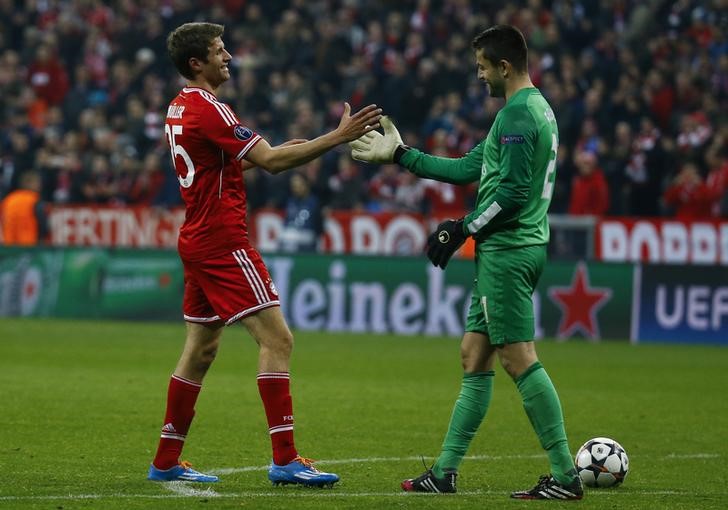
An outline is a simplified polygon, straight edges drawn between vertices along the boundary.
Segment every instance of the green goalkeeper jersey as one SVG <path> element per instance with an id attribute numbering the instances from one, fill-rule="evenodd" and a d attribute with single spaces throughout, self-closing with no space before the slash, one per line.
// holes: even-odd
<path id="1" fill-rule="evenodd" d="M 488 251 L 543 244 L 549 242 L 549 230 L 547 212 L 553 190 L 558 142 L 558 129 L 553 111 L 537 88 L 525 88 L 516 92 L 499 112 L 487 137 L 462 158 L 444 158 L 428 155 L 414 149 L 406 151 L 399 162 L 418 176 L 456 184 L 464 184 L 479 181 L 476 209 L 464 217 L 464 231 L 475 238 L 481 246 Z"/>

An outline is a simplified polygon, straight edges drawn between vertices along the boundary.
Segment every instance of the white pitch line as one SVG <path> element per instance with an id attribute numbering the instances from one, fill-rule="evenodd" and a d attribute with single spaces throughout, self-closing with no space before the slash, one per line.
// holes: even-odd
<path id="1" fill-rule="evenodd" d="M 257 492 L 253 491 L 228 493 L 215 493 L 217 498 L 274 498 L 354 498 L 387 497 L 405 498 L 420 497 L 437 497 L 456 498 L 464 496 L 507 496 L 507 491 L 497 490 L 487 490 L 459 491 L 454 495 L 442 495 L 423 493 L 391 492 L 367 492 L 349 493 L 339 492 L 335 489 L 331 490 L 305 490 L 301 488 L 280 489 L 274 492 Z M 64 500 L 138 499 L 178 499 L 194 497 L 210 497 L 209 493 L 205 495 L 199 494 L 189 495 L 173 492 L 164 494 L 132 494 L 120 493 L 98 494 L 80 494 L 20 496 L 0 496 L 0 501 Z M 605 490 L 588 490 L 588 497 L 630 496 L 639 495 L 665 495 L 688 496 L 693 495 L 726 497 L 728 493 L 722 492 L 701 493 L 692 491 L 658 490 L 652 491 Z M 206 491 L 196 491 L 202 493 Z"/>
<path id="2" fill-rule="evenodd" d="M 172 481 L 174 482 L 165 483 L 164 487 L 173 493 L 185 497 L 207 497 L 212 498 L 219 497 L 219 494 L 210 487 L 203 490 L 197 489 L 184 482 L 178 481 Z"/>
<path id="3" fill-rule="evenodd" d="M 285 489 L 273 492 L 256 492 L 218 493 L 210 487 L 203 490 L 188 486 L 183 482 L 168 482 L 160 484 L 170 492 L 163 494 L 131 494 L 121 493 L 99 494 L 29 495 L 12 495 L 0 496 L 0 501 L 66 500 L 125 499 L 167 499 L 196 497 L 197 498 L 246 498 L 257 497 L 266 498 L 289 497 L 295 493 L 295 497 L 342 498 L 391 497 L 432 497 L 432 494 L 393 492 L 374 492 L 340 493 L 335 490 L 327 491 L 292 492 Z M 590 490 L 589 495 L 609 496 L 617 495 L 695 495 L 728 496 L 726 492 L 706 494 L 688 491 L 660 490 L 653 491 L 605 490 Z M 373 462 L 395 462 L 421 460 L 419 456 L 407 457 L 382 457 L 321 460 L 321 464 L 349 464 Z M 544 458 L 544 454 L 532 454 L 530 455 L 510 455 L 500 456 L 478 455 L 466 456 L 465 460 L 491 460 Z M 673 453 L 659 458 L 663 460 L 690 459 L 713 459 L 722 457 L 722 454 L 708 453 L 680 454 Z M 226 468 L 209 471 L 218 474 L 227 474 L 267 470 L 269 466 L 248 466 L 237 468 Z M 472 491 L 458 491 L 458 495 L 464 496 L 479 495 L 502 495 L 504 491 L 486 490 L 476 490 Z"/>
<path id="4" fill-rule="evenodd" d="M 385 462 L 383 463 L 410 461 L 419 461 L 423 458 L 420 456 L 409 456 L 405 457 L 377 457 L 365 458 L 333 459 L 316 461 L 317 464 L 326 465 L 368 463 Z M 536 459 L 545 458 L 546 454 L 538 454 L 520 455 L 473 455 L 464 457 L 464 460 L 472 460 L 476 461 L 489 460 L 503 460 Z M 269 465 L 264 466 L 248 466 L 236 468 L 223 468 L 207 470 L 210 474 L 223 475 L 256 471 L 268 471 Z M 720 454 L 698 453 L 694 454 L 670 454 L 661 458 L 662 460 L 679 459 L 701 459 L 720 458 Z"/>
<path id="5" fill-rule="evenodd" d="M 718 454 L 712 453 L 684 454 L 674 454 L 665 455 L 664 460 L 675 459 L 707 459 L 718 458 L 722 455 Z"/>
<path id="6" fill-rule="evenodd" d="M 406 457 L 382 457 L 360 458 L 341 459 L 317 460 L 316 463 L 330 465 L 345 464 L 368 463 L 382 462 L 387 463 L 391 462 L 414 461 L 419 461 L 423 458 L 420 456 L 410 456 Z M 513 455 L 501 456 L 479 455 L 467 456 L 463 458 L 466 460 L 492 460 L 515 459 L 532 459 L 545 457 L 545 454 L 533 454 L 529 455 Z M 237 468 L 224 468 L 207 470 L 210 474 L 221 475 L 255 471 L 267 471 L 270 466 L 267 465 L 263 466 L 248 466 Z"/>

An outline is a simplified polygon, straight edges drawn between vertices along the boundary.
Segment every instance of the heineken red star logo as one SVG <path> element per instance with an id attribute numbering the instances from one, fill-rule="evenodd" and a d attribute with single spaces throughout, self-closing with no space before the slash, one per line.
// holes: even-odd
<path id="1" fill-rule="evenodd" d="M 568 338 L 578 331 L 591 339 L 599 339 L 599 324 L 596 316 L 599 309 L 607 303 L 611 297 L 613 291 L 609 288 L 590 287 L 588 269 L 584 263 L 578 263 L 570 287 L 550 287 L 548 292 L 553 302 L 557 304 L 562 311 L 562 315 L 557 332 L 558 338 Z"/>

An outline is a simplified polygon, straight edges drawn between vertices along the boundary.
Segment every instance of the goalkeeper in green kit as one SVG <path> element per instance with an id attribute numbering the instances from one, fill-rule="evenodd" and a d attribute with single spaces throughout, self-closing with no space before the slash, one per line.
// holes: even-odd
<path id="1" fill-rule="evenodd" d="M 487 412 L 493 390 L 495 357 L 515 382 L 526 412 L 550 463 L 550 474 L 541 477 L 534 488 L 511 493 L 512 498 L 573 500 L 582 499 L 583 491 L 568 445 L 559 397 L 549 377 L 537 357 L 534 342 L 534 318 L 531 297 L 545 265 L 549 232 L 547 212 L 553 190 L 558 139 L 558 130 L 554 115 L 546 100 L 531 82 L 527 67 L 527 46 L 521 32 L 513 26 L 497 25 L 484 31 L 475 38 L 472 44 L 476 59 L 478 78 L 486 83 L 491 97 L 504 97 L 506 101 L 487 137 L 463 157 L 451 159 L 431 156 L 404 145 L 398 131 L 387 117 L 381 120 L 385 135 L 372 131 L 350 143 L 354 159 L 376 163 L 397 162 L 418 176 L 455 184 L 464 184 L 479 181 L 476 209 L 461 219 L 443 221 L 428 238 L 426 252 L 433 265 L 445 269 L 450 258 L 470 235 L 476 240 L 476 273 L 473 285 L 473 295 L 461 344 L 462 363 L 464 371 L 461 388 L 440 453 L 432 468 L 420 476 L 401 483 L 405 491 L 455 493 L 457 471 L 470 443 Z"/>

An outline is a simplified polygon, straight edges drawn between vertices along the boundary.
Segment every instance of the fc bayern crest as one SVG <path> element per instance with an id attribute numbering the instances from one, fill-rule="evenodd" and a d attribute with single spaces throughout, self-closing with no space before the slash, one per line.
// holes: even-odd
<path id="1" fill-rule="evenodd" d="M 253 134 L 252 130 L 239 124 L 234 127 L 234 135 L 238 140 L 243 141 L 249 140 Z"/>

